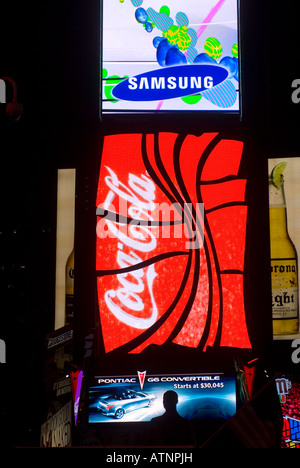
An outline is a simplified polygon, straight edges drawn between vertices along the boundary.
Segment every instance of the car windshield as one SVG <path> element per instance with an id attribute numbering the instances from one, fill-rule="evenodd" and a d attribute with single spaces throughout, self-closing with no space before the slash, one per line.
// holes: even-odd
<path id="1" fill-rule="evenodd" d="M 136 392 L 132 390 L 126 390 L 124 391 L 112 394 L 104 394 L 100 396 L 100 400 L 105 401 L 110 399 L 119 400 L 124 400 L 136 398 L 144 398 L 147 396 L 146 395 L 140 392 Z"/>
<path id="2" fill-rule="evenodd" d="M 139 396 L 135 391 L 129 390 L 127 390 L 120 393 L 115 394 L 114 397 L 116 399 L 130 399 L 137 398 L 137 396 Z"/>
<path id="3" fill-rule="evenodd" d="M 105 394 L 100 396 L 100 400 L 106 400 L 112 398 L 113 398 L 115 397 L 111 394 Z"/>

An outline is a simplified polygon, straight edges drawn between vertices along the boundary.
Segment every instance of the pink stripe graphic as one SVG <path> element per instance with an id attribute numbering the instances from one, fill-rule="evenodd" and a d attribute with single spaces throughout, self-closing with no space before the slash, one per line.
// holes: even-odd
<path id="1" fill-rule="evenodd" d="M 199 38 L 206 28 L 211 21 L 218 12 L 225 2 L 227 0 L 219 0 L 219 1 L 211 10 L 207 16 L 204 20 L 202 24 L 199 28 L 197 32 L 197 37 L 199 40 Z"/>
<path id="2" fill-rule="evenodd" d="M 199 38 L 204 31 L 208 25 L 213 19 L 225 2 L 227 0 L 219 0 L 219 1 L 210 11 L 207 16 L 202 23 L 197 32 L 197 39 L 199 39 Z M 158 105 L 156 110 L 158 111 L 161 109 L 163 102 L 164 101 L 160 101 Z"/>

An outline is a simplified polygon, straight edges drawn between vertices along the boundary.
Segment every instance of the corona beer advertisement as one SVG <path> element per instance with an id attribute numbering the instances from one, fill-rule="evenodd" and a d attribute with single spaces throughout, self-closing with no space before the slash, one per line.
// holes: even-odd
<path id="1" fill-rule="evenodd" d="M 187 420 L 228 420 L 236 411 L 236 387 L 235 378 L 222 373 L 166 375 L 148 375 L 145 370 L 134 375 L 120 376 L 101 376 L 95 377 L 95 385 L 90 387 L 89 394 L 89 423 L 118 422 L 151 421 L 165 412 L 164 401 L 168 395 L 177 395 L 177 401 L 176 410 L 181 417 Z"/>
<path id="2" fill-rule="evenodd" d="M 103 0 L 102 75 L 102 113 L 197 111 L 239 112 L 239 74 L 238 17 L 237 0 Z"/>
<path id="3" fill-rule="evenodd" d="M 295 157 L 279 158 L 269 159 L 269 205 L 271 273 L 273 337 L 277 340 L 293 340 L 300 337 L 299 320 L 299 300 L 298 255 L 300 248 L 300 226 L 299 221 L 300 211 L 299 207 L 300 198 L 299 185 L 300 157 Z"/>

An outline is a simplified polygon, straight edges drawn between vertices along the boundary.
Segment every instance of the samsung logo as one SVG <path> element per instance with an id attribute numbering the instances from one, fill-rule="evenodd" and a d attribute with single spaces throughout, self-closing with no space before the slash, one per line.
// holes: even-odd
<path id="1" fill-rule="evenodd" d="M 171 76 L 167 78 L 165 77 L 154 77 L 149 78 L 144 76 L 139 79 L 135 77 L 128 79 L 128 87 L 130 90 L 141 89 L 151 90 L 162 89 L 176 89 L 178 88 L 186 90 L 187 88 L 195 90 L 203 89 L 203 84 L 205 88 L 209 88 L 213 87 L 213 77 L 209 76 L 204 77 L 194 76 L 189 77 L 185 76 L 178 76 L 180 77 Z"/>
<path id="2" fill-rule="evenodd" d="M 194 94 L 205 90 L 210 89 L 224 81 L 228 76 L 228 72 L 224 67 L 216 65 L 198 64 L 182 65 L 162 68 L 131 77 L 117 84 L 112 91 L 113 96 L 117 99 L 121 100 L 138 101 L 146 101 L 170 99 Z"/>

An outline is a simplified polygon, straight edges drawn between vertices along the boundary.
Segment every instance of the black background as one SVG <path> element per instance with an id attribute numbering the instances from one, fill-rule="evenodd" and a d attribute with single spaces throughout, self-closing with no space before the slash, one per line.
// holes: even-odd
<path id="1" fill-rule="evenodd" d="M 94 193 L 102 137 L 105 132 L 141 131 L 145 129 L 196 132 L 215 126 L 219 129 L 238 125 L 246 134 L 254 153 L 248 157 L 251 188 L 250 199 L 255 209 L 250 214 L 252 247 L 256 254 L 252 260 L 254 299 L 260 301 L 259 311 L 268 306 L 268 273 L 267 254 L 268 250 L 267 209 L 265 177 L 267 158 L 279 156 L 299 156 L 299 138 L 300 106 L 291 101 L 293 79 L 300 79 L 299 32 L 300 7 L 293 1 L 277 2 L 257 0 L 241 0 L 241 33 L 243 101 L 241 123 L 225 118 L 207 120 L 201 116 L 188 119 L 165 117 L 161 119 L 107 119 L 101 122 L 98 108 L 100 56 L 99 2 L 95 0 L 51 1 L 46 0 L 37 4 L 21 2 L 6 2 L 1 7 L 0 54 L 0 76 L 11 76 L 17 83 L 19 100 L 24 106 L 24 114 L 18 122 L 10 121 L 6 115 L 4 105 L 0 104 L 0 263 L 1 267 L 0 336 L 7 344 L 7 364 L 0 364 L 1 399 L 0 404 L 1 445 L 38 446 L 40 426 L 44 419 L 43 409 L 44 349 L 45 337 L 54 327 L 54 311 L 56 204 L 56 168 L 76 167 L 79 173 L 76 210 L 81 220 L 76 232 L 79 245 L 93 245 L 94 227 Z M 80 293 L 77 301 L 87 309 L 93 308 L 94 295 L 92 278 L 93 248 L 78 253 Z M 7 84 L 8 102 L 11 91 Z"/>

